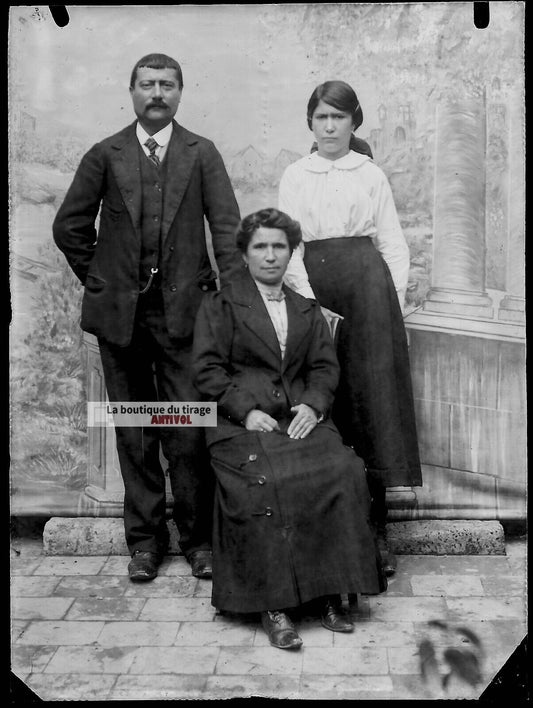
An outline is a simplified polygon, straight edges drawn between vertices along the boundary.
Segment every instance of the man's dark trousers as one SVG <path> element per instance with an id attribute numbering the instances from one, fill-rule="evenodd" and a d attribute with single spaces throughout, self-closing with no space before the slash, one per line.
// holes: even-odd
<path id="1" fill-rule="evenodd" d="M 127 545 L 131 553 L 138 550 L 164 554 L 168 546 L 168 529 L 166 523 L 165 477 L 160 462 L 160 441 L 168 466 L 168 474 L 174 499 L 173 516 L 180 534 L 180 548 L 187 558 L 194 550 L 211 548 L 212 508 L 214 482 L 205 445 L 203 429 L 198 427 L 185 428 L 163 427 L 116 427 L 117 446 L 121 470 L 125 488 L 124 509 L 124 522 Z M 99 338 L 100 351 L 109 401 L 165 401 L 186 402 L 199 400 L 199 395 L 192 382 L 191 359 L 192 336 L 182 340 L 171 339 L 165 325 L 161 289 L 152 286 L 150 290 L 139 297 L 132 340 L 128 346 L 120 347 Z"/>

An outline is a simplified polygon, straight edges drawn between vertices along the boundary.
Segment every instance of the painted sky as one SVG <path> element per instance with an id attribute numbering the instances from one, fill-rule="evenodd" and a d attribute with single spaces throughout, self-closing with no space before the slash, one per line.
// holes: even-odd
<path id="1" fill-rule="evenodd" d="M 240 6 L 176 6 L 68 7 L 70 22 L 66 28 L 57 28 L 46 8 L 18 7 L 11 10 L 10 75 L 12 90 L 28 111 L 65 123 L 94 137 L 104 137 L 134 119 L 128 89 L 131 69 L 138 58 L 155 50 L 174 56 L 182 65 L 185 87 L 177 119 L 188 128 L 214 139 L 224 152 L 236 152 L 251 143 L 266 153 L 275 154 L 283 147 L 303 151 L 308 148 L 311 137 L 305 122 L 305 105 L 314 86 L 309 80 L 309 66 L 303 50 L 294 36 L 271 47 L 271 30 L 265 27 L 261 17 L 268 8 L 244 5 Z"/>
<path id="2" fill-rule="evenodd" d="M 56 26 L 47 7 L 11 7 L 9 34 L 9 78 L 10 100 L 37 117 L 40 127 L 48 121 L 87 139 L 87 145 L 116 131 L 134 119 L 128 87 L 132 66 L 144 54 L 160 51 L 176 58 L 183 67 L 185 87 L 177 118 L 186 127 L 214 140 L 226 159 L 251 144 L 271 158 L 284 148 L 303 154 L 308 151 L 313 138 L 306 125 L 306 104 L 314 86 L 330 78 L 344 79 L 354 86 L 364 111 L 365 121 L 357 134 L 365 138 L 378 124 L 379 103 L 411 102 L 415 108 L 418 130 L 427 130 L 434 121 L 436 95 L 447 81 L 453 87 L 464 83 L 460 75 L 465 65 L 483 75 L 500 74 L 503 60 L 511 84 L 520 74 L 521 2 L 491 3 L 491 26 L 480 32 L 473 26 L 472 3 L 385 3 L 246 5 L 67 6 L 71 21 L 65 29 Z M 500 49 L 515 46 L 514 57 Z"/>

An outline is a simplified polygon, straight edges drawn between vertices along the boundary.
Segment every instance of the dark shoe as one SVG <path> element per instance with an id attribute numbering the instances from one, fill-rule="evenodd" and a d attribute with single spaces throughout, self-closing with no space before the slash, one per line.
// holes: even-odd
<path id="1" fill-rule="evenodd" d="M 138 582 L 149 581 L 157 577 L 157 569 L 161 562 L 162 556 L 154 552 L 146 551 L 135 551 L 128 566 L 129 577 L 131 581 Z"/>
<path id="2" fill-rule="evenodd" d="M 377 539 L 378 541 L 378 547 L 380 554 L 382 567 L 383 571 L 387 577 L 394 575 L 397 567 L 397 560 L 394 554 L 390 550 L 388 544 L 386 531 L 379 530 Z"/>
<path id="3" fill-rule="evenodd" d="M 299 636 L 293 624 L 287 615 L 280 611 L 267 611 L 261 613 L 261 618 L 262 624 L 268 636 L 271 645 L 281 649 L 296 650 L 302 646 L 302 640 Z"/>
<path id="4" fill-rule="evenodd" d="M 212 577 L 212 552 L 209 550 L 200 550 L 192 553 L 188 558 L 188 560 L 191 566 L 191 572 L 193 576 L 203 579 L 208 579 Z"/>
<path id="5" fill-rule="evenodd" d="M 331 631 L 347 633 L 354 631 L 354 625 L 350 619 L 344 614 L 340 599 L 332 598 L 325 598 L 321 615 L 321 622 L 323 626 Z"/>

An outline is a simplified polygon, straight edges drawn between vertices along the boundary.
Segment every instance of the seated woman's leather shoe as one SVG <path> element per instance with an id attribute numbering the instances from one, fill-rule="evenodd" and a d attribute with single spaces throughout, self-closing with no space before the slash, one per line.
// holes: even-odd
<path id="1" fill-rule="evenodd" d="M 321 619 L 322 625 L 329 630 L 337 632 L 348 633 L 354 631 L 354 623 L 344 614 L 340 598 L 332 597 L 325 598 L 322 608 Z"/>
<path id="2" fill-rule="evenodd" d="M 267 611 L 261 613 L 261 618 L 262 624 L 268 636 L 271 645 L 281 649 L 299 649 L 302 645 L 302 640 L 299 636 L 293 624 L 287 615 L 280 611 Z"/>

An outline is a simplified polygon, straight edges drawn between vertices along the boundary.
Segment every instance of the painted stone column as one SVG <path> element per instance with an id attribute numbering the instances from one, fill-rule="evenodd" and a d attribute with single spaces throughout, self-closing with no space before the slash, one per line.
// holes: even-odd
<path id="1" fill-rule="evenodd" d="M 434 250 L 432 286 L 424 306 L 406 317 L 405 322 L 409 334 L 411 367 L 420 453 L 423 470 L 423 486 L 416 489 L 417 507 L 411 510 L 411 519 L 493 519 L 524 522 L 526 515 L 527 463 L 527 431 L 525 409 L 525 326 L 516 316 L 523 274 L 523 220 L 518 202 L 523 201 L 524 159 L 518 148 L 511 149 L 500 178 L 507 183 L 500 193 L 513 199 L 502 212 L 510 220 L 509 232 L 498 236 L 507 246 L 496 264 L 500 275 L 506 271 L 506 298 L 501 289 L 486 290 L 485 211 L 486 159 L 483 102 L 461 102 L 444 105 L 438 116 L 435 179 Z M 502 154 L 508 150 L 510 135 L 504 123 L 501 130 Z M 501 224 L 504 229 L 508 220 L 502 218 Z"/>
<path id="2" fill-rule="evenodd" d="M 425 310 L 440 312 L 475 315 L 485 317 L 492 317 L 492 300 L 485 291 L 485 168 L 486 138 L 484 100 L 467 99 L 459 101 L 449 101 L 439 107 L 437 115 L 437 131 L 435 187 L 434 233 L 432 285 L 424 305 Z"/>
<path id="3" fill-rule="evenodd" d="M 87 484 L 80 501 L 81 510 L 85 515 L 104 516 L 122 516 L 123 511 L 124 488 L 119 465 L 114 428 L 100 427 L 88 427 L 88 457 Z M 84 333 L 83 338 L 85 349 L 85 356 L 87 383 L 87 393 L 88 401 L 107 401 L 105 384 L 98 345 L 96 338 L 92 335 Z"/>
<path id="4" fill-rule="evenodd" d="M 524 157 L 525 153 L 524 134 L 524 109 L 521 95 L 510 99 L 509 138 L 508 214 L 508 227 L 507 256 L 505 285 L 506 295 L 501 302 L 498 314 L 500 320 L 525 324 L 525 172 Z"/>

